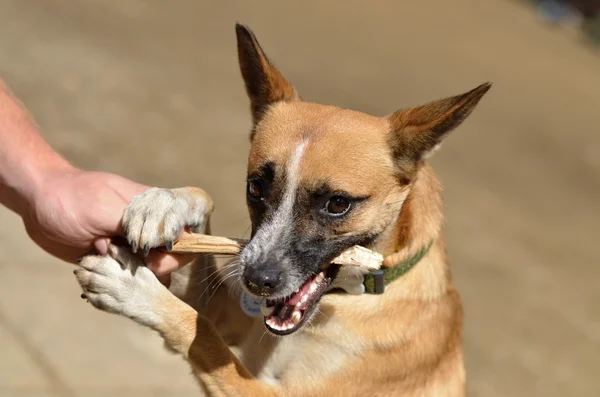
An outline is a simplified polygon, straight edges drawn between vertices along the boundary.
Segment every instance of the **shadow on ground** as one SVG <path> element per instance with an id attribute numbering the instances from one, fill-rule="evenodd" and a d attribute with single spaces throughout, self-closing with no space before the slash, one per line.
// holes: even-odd
<path id="1" fill-rule="evenodd" d="M 462 92 L 491 79 L 495 86 L 469 120 L 450 138 L 433 162 L 446 188 L 447 234 L 452 267 L 465 303 L 469 396 L 600 396 L 600 324 L 597 239 L 600 220 L 600 58 L 567 33 L 543 27 L 531 11 L 514 2 L 469 0 L 412 2 L 346 2 L 343 7 L 310 0 L 294 6 L 281 2 L 125 1 L 121 2 L 48 0 L 43 2 L 4 0 L 0 5 L 0 72 L 33 113 L 51 144 L 80 167 L 115 172 L 144 183 L 166 187 L 197 184 L 210 192 L 217 205 L 214 221 L 215 234 L 243 236 L 249 226 L 244 206 L 244 173 L 250 121 L 247 102 L 237 67 L 233 25 L 237 20 L 252 26 L 268 53 L 298 88 L 304 98 L 382 115 L 403 107 Z M 187 368 L 179 359 L 163 352 L 158 338 L 129 322 L 91 310 L 81 300 L 69 266 L 58 264 L 31 244 L 18 219 L 4 211 L 0 213 L 0 267 L 0 396 L 189 396 L 197 394 Z"/>

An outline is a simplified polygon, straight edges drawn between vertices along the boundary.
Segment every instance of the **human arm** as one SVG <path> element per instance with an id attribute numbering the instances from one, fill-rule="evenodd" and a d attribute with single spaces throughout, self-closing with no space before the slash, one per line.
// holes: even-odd
<path id="1" fill-rule="evenodd" d="M 33 120 L 4 83 L 0 79 L 0 202 L 22 217 L 28 234 L 39 246 L 52 255 L 73 263 L 80 257 L 90 253 L 94 247 L 101 254 L 106 252 L 109 237 L 122 235 L 121 218 L 124 210 L 132 197 L 145 191 L 148 187 L 134 182 L 114 174 L 81 170 L 75 167 L 53 150 L 40 134 Z M 148 265 L 158 273 L 167 273 L 187 261 L 190 257 L 180 257 L 153 252 L 147 259 Z"/>

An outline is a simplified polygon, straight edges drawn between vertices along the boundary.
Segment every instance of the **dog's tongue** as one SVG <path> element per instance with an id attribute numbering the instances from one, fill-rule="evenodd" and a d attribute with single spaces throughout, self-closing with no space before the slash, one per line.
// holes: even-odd
<path id="1" fill-rule="evenodd" d="M 277 311 L 279 312 L 276 312 L 278 316 L 281 320 L 286 320 L 290 318 L 293 312 L 294 308 L 295 307 L 284 305 Z"/>
<path id="2" fill-rule="evenodd" d="M 290 299 L 285 302 L 285 305 L 289 306 L 294 307 L 300 302 L 303 296 L 309 293 L 312 283 L 315 282 L 315 277 L 312 277 L 308 280 L 307 280 L 299 290 L 299 291 L 294 294 Z"/>

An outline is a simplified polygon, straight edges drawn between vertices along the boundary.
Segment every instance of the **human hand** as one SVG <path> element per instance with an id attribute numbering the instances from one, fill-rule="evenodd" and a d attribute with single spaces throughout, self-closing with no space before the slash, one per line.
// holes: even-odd
<path id="1" fill-rule="evenodd" d="M 114 174 L 99 172 L 84 171 L 71 167 L 45 172 L 43 181 L 33 193 L 28 213 L 22 214 L 28 234 L 40 247 L 49 253 L 66 261 L 73 263 L 83 256 L 90 254 L 94 248 L 98 254 L 106 254 L 111 237 L 124 235 L 121 225 L 122 215 L 131 198 L 149 188 Z M 192 260 L 193 256 L 188 255 L 182 256 L 154 251 L 144 260 L 149 268 L 159 275 L 167 274 Z"/>
<path id="2" fill-rule="evenodd" d="M 83 171 L 75 168 L 55 152 L 41 136 L 36 125 L 23 107 L 0 78 L 0 203 L 20 215 L 23 219 L 29 236 L 48 253 L 70 262 L 75 262 L 78 258 L 91 253 L 93 246 L 99 254 L 105 254 L 111 237 L 122 236 L 121 219 L 124 211 L 132 197 L 145 191 L 148 187 L 109 173 Z M 168 273 L 191 260 L 189 256 L 175 256 L 153 251 L 146 259 L 146 264 L 159 275 Z"/>

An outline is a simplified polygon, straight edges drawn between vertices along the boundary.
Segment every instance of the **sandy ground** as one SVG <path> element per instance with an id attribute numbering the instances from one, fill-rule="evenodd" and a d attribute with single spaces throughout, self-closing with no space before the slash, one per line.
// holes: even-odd
<path id="1" fill-rule="evenodd" d="M 511 1 L 454 0 L 348 2 L 342 7 L 314 0 L 301 2 L 204 2 L 196 0 L 42 1 L 0 0 L 0 72 L 33 113 L 51 144 L 78 166 L 117 173 L 148 184 L 167 187 L 198 185 L 210 192 L 216 203 L 214 233 L 241 237 L 249 227 L 244 205 L 244 177 L 250 117 L 236 60 L 234 21 L 250 24 L 271 57 L 307 99 L 357 109 L 379 115 L 439 97 L 458 94 L 490 79 L 495 85 L 469 120 L 448 140 L 433 162 L 446 188 L 447 234 L 453 270 L 465 302 L 468 387 L 470 396 L 600 396 L 600 305 L 598 237 L 600 222 L 600 56 L 581 45 L 572 33 L 543 27 L 531 11 Z M 128 321 L 94 311 L 82 302 L 70 268 L 51 258 L 29 242 L 19 219 L 0 209 L 0 396 L 193 396 L 197 389 L 184 362 L 164 352 L 156 336 Z"/>

